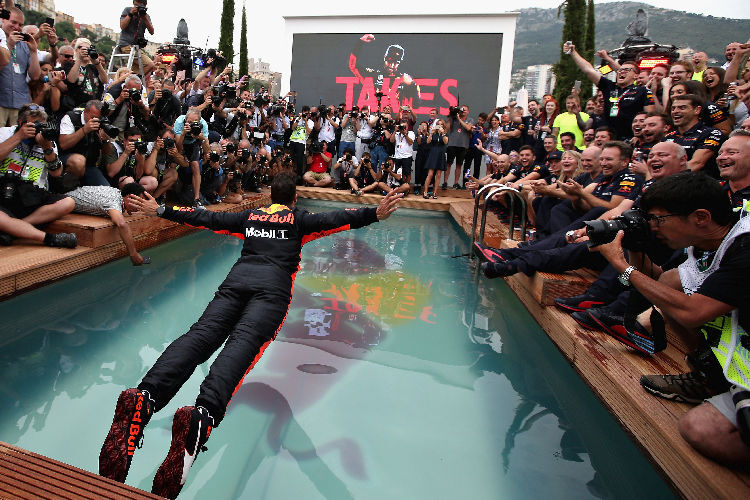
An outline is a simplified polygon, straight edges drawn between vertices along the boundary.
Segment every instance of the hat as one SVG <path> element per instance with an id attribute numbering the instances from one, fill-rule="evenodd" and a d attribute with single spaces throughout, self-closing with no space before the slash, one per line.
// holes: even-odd
<path id="1" fill-rule="evenodd" d="M 546 158 L 547 161 L 556 160 L 561 160 L 562 158 L 562 152 L 558 150 L 557 151 L 553 151 L 548 154 Z"/>

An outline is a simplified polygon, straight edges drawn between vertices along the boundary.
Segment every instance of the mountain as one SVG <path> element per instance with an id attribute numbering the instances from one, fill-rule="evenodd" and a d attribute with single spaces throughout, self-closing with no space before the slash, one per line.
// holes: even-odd
<path id="1" fill-rule="evenodd" d="M 680 48 L 689 47 L 707 52 L 709 59 L 714 58 L 723 63 L 725 44 L 734 41 L 745 42 L 750 36 L 750 20 L 724 18 L 687 13 L 675 10 L 664 9 L 637 2 L 615 2 L 595 4 L 596 26 L 596 48 L 609 50 L 619 47 L 628 35 L 625 27 L 634 19 L 637 8 L 643 8 L 649 16 L 649 26 L 647 37 L 656 43 L 676 45 Z M 564 16 L 557 18 L 557 8 L 549 9 L 529 8 L 520 10 L 516 31 L 513 66 L 513 72 L 537 64 L 552 64 L 558 61 Z"/>

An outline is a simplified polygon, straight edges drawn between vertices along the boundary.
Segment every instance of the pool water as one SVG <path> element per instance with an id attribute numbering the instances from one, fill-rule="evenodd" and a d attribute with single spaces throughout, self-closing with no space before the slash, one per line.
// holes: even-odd
<path id="1" fill-rule="evenodd" d="M 469 243 L 448 215 L 402 209 L 387 221 L 354 231 L 338 234 L 306 244 L 289 315 L 278 337 L 235 394 L 222 425 L 215 430 L 191 472 L 180 498 L 342 499 L 513 498 L 667 498 L 673 494 L 502 281 L 476 277 L 465 255 Z M 153 264 L 133 269 L 126 258 L 0 304 L 0 440 L 97 472 L 99 449 L 110 424 L 118 392 L 136 385 L 167 344 L 186 331 L 201 313 L 239 254 L 241 240 L 204 231 L 149 250 Z M 178 407 L 192 404 L 213 358 L 196 370 L 176 397 L 147 426 L 143 448 L 137 452 L 126 483 L 147 490 L 169 446 L 172 417 Z M 306 201 L 302 205 L 313 211 L 328 210 L 342 205 Z"/>

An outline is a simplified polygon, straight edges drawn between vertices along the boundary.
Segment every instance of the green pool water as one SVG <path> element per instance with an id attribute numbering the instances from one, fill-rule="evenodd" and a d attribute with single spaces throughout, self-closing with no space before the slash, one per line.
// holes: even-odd
<path id="1" fill-rule="evenodd" d="M 222 425 L 215 430 L 193 469 L 180 498 L 341 499 L 669 498 L 673 494 L 561 355 L 502 280 L 476 279 L 466 256 L 468 241 L 447 215 L 400 209 L 391 219 L 362 229 L 334 235 L 305 245 L 290 312 L 280 334 L 234 396 Z M 204 231 L 151 249 L 152 265 L 133 269 L 126 258 L 0 304 L 0 439 L 96 473 L 99 449 L 110 424 L 117 394 L 125 388 L 135 386 L 168 343 L 183 333 L 197 319 L 238 256 L 241 240 Z M 212 359 L 197 370 L 169 405 L 150 421 L 126 483 L 147 490 L 169 446 L 172 416 L 178 407 L 192 404 Z M 341 207 L 333 203 L 303 202 L 308 210 L 319 211 Z"/>

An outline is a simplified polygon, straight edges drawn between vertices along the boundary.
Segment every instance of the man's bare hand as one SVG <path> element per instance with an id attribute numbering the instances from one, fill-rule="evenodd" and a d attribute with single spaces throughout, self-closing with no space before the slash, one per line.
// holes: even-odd
<path id="1" fill-rule="evenodd" d="M 377 208 L 376 213 L 378 220 L 382 220 L 386 219 L 397 209 L 397 205 L 403 196 L 403 193 L 398 193 L 394 190 L 391 190 L 381 201 Z"/>
<path id="2" fill-rule="evenodd" d="M 375 36 L 372 34 L 366 34 L 359 38 L 364 42 L 367 43 L 371 42 L 375 40 Z"/>

